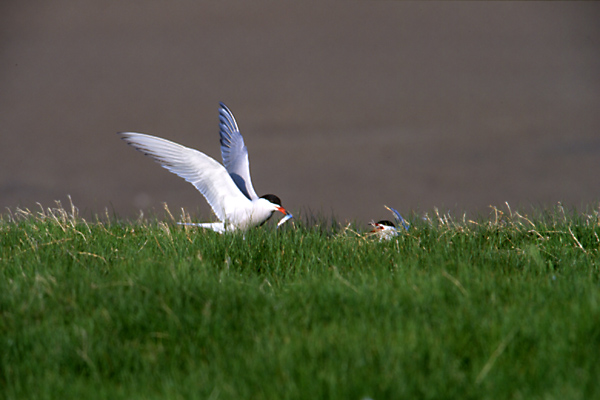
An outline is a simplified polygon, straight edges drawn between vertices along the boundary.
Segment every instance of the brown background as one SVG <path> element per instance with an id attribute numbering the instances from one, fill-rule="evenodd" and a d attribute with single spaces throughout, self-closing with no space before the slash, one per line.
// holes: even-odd
<path id="1" fill-rule="evenodd" d="M 407 213 L 430 211 L 432 207 L 487 214 L 489 205 L 502 206 L 506 200 L 514 207 L 598 204 L 600 181 L 600 2 L 473 3 L 361 2 L 296 2 L 38 1 L 4 1 L 0 7 L 0 207 L 52 206 L 54 200 L 66 201 L 68 193 L 84 214 L 103 213 L 106 207 L 122 216 L 136 216 L 139 209 L 158 211 L 165 200 L 174 211 L 184 207 L 202 220 L 210 217 L 209 207 L 192 186 L 162 169 L 120 141 L 114 132 L 132 130 L 165 137 L 205 152 L 220 161 L 217 107 L 222 100 L 233 110 L 249 147 L 253 180 L 258 193 L 277 193 L 290 211 L 334 213 L 340 220 L 366 221 L 390 217 L 384 203 Z"/>

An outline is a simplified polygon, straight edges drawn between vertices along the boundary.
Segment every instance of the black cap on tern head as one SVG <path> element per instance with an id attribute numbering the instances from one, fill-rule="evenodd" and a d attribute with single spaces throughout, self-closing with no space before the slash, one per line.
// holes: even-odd
<path id="1" fill-rule="evenodd" d="M 277 205 L 281 207 L 282 205 L 282 203 L 279 197 L 275 195 L 271 194 L 264 194 L 266 195 L 260 196 L 260 197 L 265 199 L 272 203 Z"/>
<path id="2" fill-rule="evenodd" d="M 378 221 L 377 224 L 382 225 L 390 226 L 395 228 L 395 224 L 392 222 L 388 220 L 380 220 L 382 221 Z"/>

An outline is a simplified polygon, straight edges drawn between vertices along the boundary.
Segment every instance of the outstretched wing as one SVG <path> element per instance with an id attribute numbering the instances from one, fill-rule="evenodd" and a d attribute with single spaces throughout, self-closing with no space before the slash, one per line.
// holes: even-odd
<path id="1" fill-rule="evenodd" d="M 220 127 L 220 136 L 221 152 L 225 168 L 239 189 L 251 200 L 258 198 L 251 181 L 249 166 L 249 161 L 248 152 L 243 139 L 233 115 L 224 103 L 220 103 L 219 113 Z"/>
<path id="2" fill-rule="evenodd" d="M 123 140 L 145 154 L 151 157 L 169 171 L 181 177 L 195 186 L 204 196 L 219 219 L 224 223 L 241 204 L 245 205 L 251 201 L 243 195 L 233 181 L 224 167 L 212 158 L 198 151 L 161 138 L 144 134 L 131 132 L 121 132 L 120 134 Z"/>

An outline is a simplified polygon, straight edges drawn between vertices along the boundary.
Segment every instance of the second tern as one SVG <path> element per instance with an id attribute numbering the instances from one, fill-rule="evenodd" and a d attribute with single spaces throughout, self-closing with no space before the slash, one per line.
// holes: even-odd
<path id="1" fill-rule="evenodd" d="M 224 166 L 212 158 L 201 152 L 165 139 L 141 133 L 129 132 L 119 132 L 123 140 L 159 163 L 163 167 L 194 185 L 204 196 L 220 222 L 193 224 L 192 225 L 210 229 L 220 233 L 227 231 L 244 230 L 264 224 L 276 211 L 285 214 L 278 226 L 293 216 L 282 207 L 280 197 L 270 194 L 259 197 L 253 188 L 250 177 L 248 152 L 232 112 L 221 102 L 219 112 L 221 150 Z"/>
<path id="2" fill-rule="evenodd" d="M 376 235 L 380 240 L 388 240 L 398 235 L 400 231 L 399 230 L 394 223 L 388 220 L 381 220 L 377 222 L 371 222 L 370 224 L 373 228 L 370 233 Z M 383 206 L 387 209 L 392 212 L 397 223 L 403 227 L 407 232 L 409 229 L 409 225 L 400 214 L 398 211 L 388 206 Z"/>

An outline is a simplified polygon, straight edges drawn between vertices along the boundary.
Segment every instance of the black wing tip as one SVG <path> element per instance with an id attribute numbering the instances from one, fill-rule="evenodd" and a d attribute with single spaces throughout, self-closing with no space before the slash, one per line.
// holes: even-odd
<path id="1" fill-rule="evenodd" d="M 230 137 L 233 132 L 239 131 L 236 120 L 231 111 L 223 102 L 220 102 L 219 117 L 219 122 L 221 134 L 225 134 Z"/>
<path id="2" fill-rule="evenodd" d="M 145 135 L 143 134 L 142 134 L 130 131 L 120 131 L 116 133 L 121 139 L 125 140 L 131 138 L 132 136 L 139 135 Z"/>
<path id="3" fill-rule="evenodd" d="M 224 111 L 223 110 L 230 114 L 231 114 L 231 112 L 229 108 L 224 104 L 226 103 L 220 102 L 219 101 L 220 111 Z"/>
<path id="4" fill-rule="evenodd" d="M 219 102 L 220 106 L 219 111 L 220 118 L 223 118 L 228 121 L 232 121 L 235 122 L 235 119 L 231 110 L 222 102 Z"/>
<path id="5" fill-rule="evenodd" d="M 129 141 L 131 138 L 130 132 L 122 131 L 119 132 L 117 132 L 117 135 L 121 138 L 119 139 L 126 141 L 128 145 L 129 143 L 131 146 L 131 142 Z"/>

